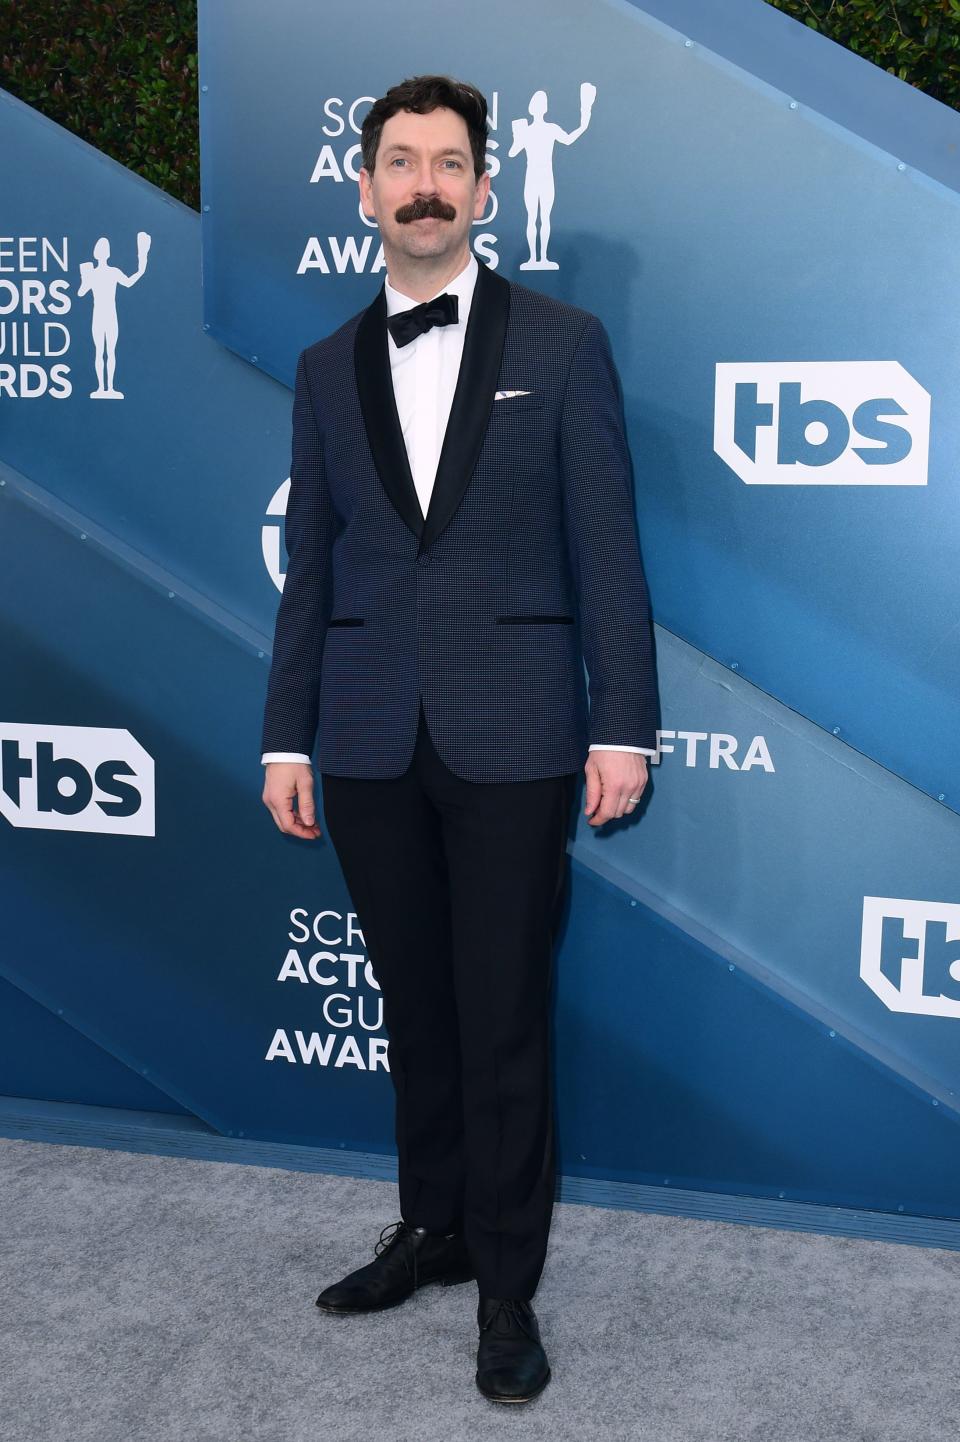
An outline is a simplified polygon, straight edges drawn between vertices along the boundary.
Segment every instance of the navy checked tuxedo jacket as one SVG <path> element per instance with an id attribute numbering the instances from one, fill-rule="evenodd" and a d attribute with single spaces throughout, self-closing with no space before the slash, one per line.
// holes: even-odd
<path id="1" fill-rule="evenodd" d="M 423 517 L 408 461 L 391 380 L 383 286 L 370 305 L 299 355 L 294 393 L 291 480 L 285 521 L 288 568 L 278 609 L 260 749 L 314 754 L 319 771 L 360 778 L 396 778 L 411 764 L 422 698 L 430 736 L 441 759 L 458 776 L 478 783 L 542 778 L 582 770 L 590 743 L 656 747 L 659 720 L 648 593 L 638 545 L 618 382 L 606 331 L 593 314 L 502 277 L 481 262 L 465 332 L 461 364 L 427 515 Z M 496 399 L 497 391 L 529 392 Z"/>

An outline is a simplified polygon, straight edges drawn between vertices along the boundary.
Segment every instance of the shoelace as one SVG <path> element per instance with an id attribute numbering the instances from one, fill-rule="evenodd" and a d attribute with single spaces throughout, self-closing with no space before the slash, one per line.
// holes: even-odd
<path id="1" fill-rule="evenodd" d="M 506 1330 L 509 1331 L 511 1318 L 513 1318 L 525 1334 L 533 1340 L 533 1335 L 530 1330 L 521 1304 L 513 1299 L 499 1299 L 496 1307 L 487 1320 L 481 1326 L 481 1332 L 490 1328 L 503 1316 L 506 1323 Z"/>
<path id="2" fill-rule="evenodd" d="M 407 1227 L 405 1221 L 401 1220 L 387 1226 L 381 1231 L 380 1238 L 375 1245 L 375 1254 L 378 1256 L 392 1248 L 397 1248 L 404 1240 L 412 1235 L 411 1229 Z M 413 1279 L 414 1287 L 418 1285 L 417 1270 L 417 1249 L 411 1249 L 403 1255 L 403 1260 Z"/>

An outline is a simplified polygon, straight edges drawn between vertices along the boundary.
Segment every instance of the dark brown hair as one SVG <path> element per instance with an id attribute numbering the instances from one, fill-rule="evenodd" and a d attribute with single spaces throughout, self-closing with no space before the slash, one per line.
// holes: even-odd
<path id="1" fill-rule="evenodd" d="M 486 168 L 487 120 L 487 103 L 481 92 L 473 86 L 442 75 L 413 76 L 392 87 L 374 103 L 364 120 L 361 130 L 362 165 L 372 176 L 384 122 L 402 109 L 422 114 L 443 106 L 459 114 L 466 123 L 473 160 L 476 181 L 481 178 Z"/>

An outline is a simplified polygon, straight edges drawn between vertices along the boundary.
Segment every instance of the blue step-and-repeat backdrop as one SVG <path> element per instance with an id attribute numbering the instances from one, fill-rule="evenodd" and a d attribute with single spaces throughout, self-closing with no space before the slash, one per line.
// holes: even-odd
<path id="1" fill-rule="evenodd" d="M 555 1037 L 561 1170 L 571 1175 L 960 1218 L 960 588 L 960 330 L 960 165 L 960 117 L 755 0 L 726 4 L 723 44 L 706 2 L 493 0 L 452 37 L 443 7 L 420 0 L 397 27 L 393 8 L 326 3 L 200 5 L 202 215 L 196 214 L 4 93 L 0 93 L 0 677 L 0 1093 L 195 1115 L 223 1134 L 385 1153 L 393 1149 L 393 1098 L 376 976 L 331 844 L 281 837 L 260 799 L 259 737 L 273 623 L 283 577 L 292 380 L 298 352 L 370 302 L 385 274 L 378 232 L 358 206 L 359 128 L 371 101 L 404 76 L 440 71 L 478 84 L 490 104 L 490 202 L 472 237 L 480 261 L 601 316 L 623 379 L 640 536 L 655 618 L 663 729 L 644 814 L 594 831 L 576 809 L 570 821 L 571 882 L 557 958 Z"/>

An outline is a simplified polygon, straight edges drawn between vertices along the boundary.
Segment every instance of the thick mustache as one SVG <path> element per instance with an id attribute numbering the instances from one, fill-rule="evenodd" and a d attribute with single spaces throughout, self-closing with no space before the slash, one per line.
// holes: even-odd
<path id="1" fill-rule="evenodd" d="M 451 221 L 455 218 L 456 212 L 453 207 L 439 199 L 430 200 L 416 200 L 408 205 L 397 209 L 396 218 L 399 223 L 407 223 L 424 218 L 438 218 Z"/>

